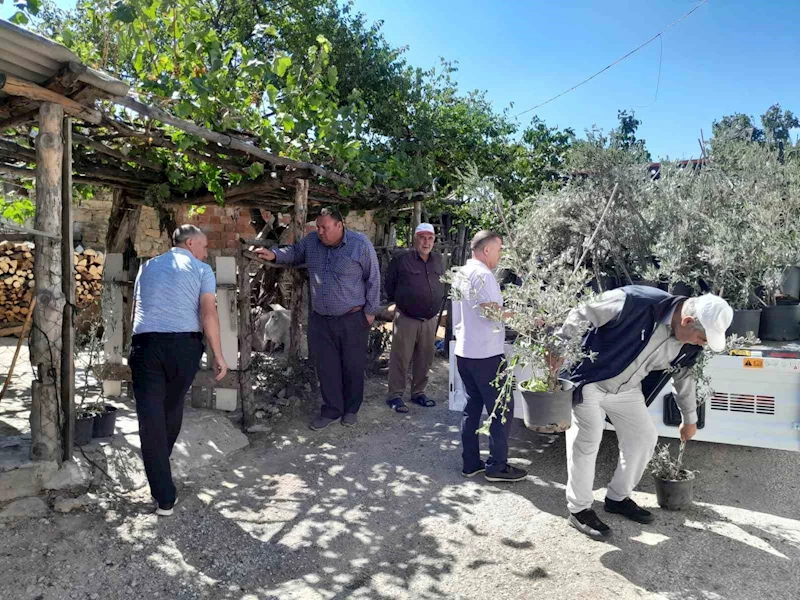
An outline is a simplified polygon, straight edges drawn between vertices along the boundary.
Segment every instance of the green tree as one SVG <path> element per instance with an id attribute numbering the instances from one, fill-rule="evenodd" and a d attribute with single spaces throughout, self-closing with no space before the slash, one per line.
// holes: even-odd
<path id="1" fill-rule="evenodd" d="M 789 110 L 781 110 L 780 104 L 776 103 L 767 110 L 761 117 L 761 122 L 764 130 L 765 140 L 769 143 L 790 142 L 790 131 L 791 129 L 800 127 L 800 120 Z"/>
<path id="2" fill-rule="evenodd" d="M 635 113 L 632 109 L 629 115 L 627 110 L 620 110 L 618 113 L 619 126 L 611 131 L 609 135 L 609 141 L 612 148 L 618 149 L 634 153 L 640 157 L 642 161 L 651 161 L 651 155 L 647 149 L 645 140 L 637 138 L 636 134 L 641 123 L 641 121 L 635 118 Z"/>

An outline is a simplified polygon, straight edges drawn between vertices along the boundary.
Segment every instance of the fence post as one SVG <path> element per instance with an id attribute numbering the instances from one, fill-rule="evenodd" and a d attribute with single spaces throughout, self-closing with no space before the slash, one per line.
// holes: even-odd
<path id="1" fill-rule="evenodd" d="M 61 228 L 62 244 L 61 249 L 62 271 L 62 291 L 65 298 L 62 331 L 61 378 L 60 386 L 62 411 L 64 418 L 62 429 L 62 438 L 63 460 L 70 460 L 72 456 L 74 437 L 74 428 L 75 406 L 74 402 L 75 386 L 74 347 L 75 338 L 74 327 L 75 282 L 73 236 L 72 191 L 72 119 L 67 117 L 63 120 L 62 197 L 62 217 Z"/>
<path id="2" fill-rule="evenodd" d="M 292 269 L 292 287 L 290 307 L 291 312 L 289 356 L 293 358 L 298 358 L 300 353 L 302 333 L 300 327 L 302 319 L 305 272 L 300 269 Z M 305 226 L 307 213 L 308 191 L 308 180 L 298 179 L 296 185 L 294 212 L 293 218 L 294 244 L 298 243 L 305 234 Z"/>
<path id="3" fill-rule="evenodd" d="M 239 364 L 238 368 L 239 388 L 239 395 L 242 403 L 243 429 L 249 427 L 252 423 L 256 409 L 255 407 L 252 380 L 252 375 L 250 371 L 252 347 L 252 337 L 253 333 L 251 313 L 251 283 L 248 268 L 250 262 L 243 254 L 244 246 L 241 246 L 238 253 L 238 310 Z"/>

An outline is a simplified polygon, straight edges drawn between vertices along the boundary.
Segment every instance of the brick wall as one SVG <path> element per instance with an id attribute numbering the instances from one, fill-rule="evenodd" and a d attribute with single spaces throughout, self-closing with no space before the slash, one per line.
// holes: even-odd
<path id="1" fill-rule="evenodd" d="M 189 207 L 183 207 L 176 212 L 176 223 L 181 224 L 192 224 L 198 226 L 205 232 L 208 239 L 210 250 L 233 250 L 239 247 L 238 241 L 239 237 L 252 238 L 257 233 L 250 224 L 249 210 L 216 206 L 207 206 L 205 212 L 191 217 L 187 214 Z M 269 214 L 262 211 L 263 217 L 268 218 Z"/>
<path id="2" fill-rule="evenodd" d="M 238 247 L 237 241 L 240 237 L 251 238 L 258 233 L 251 227 L 249 210 L 208 205 L 204 213 L 188 216 L 189 206 L 176 210 L 176 223 L 181 224 L 193 224 L 201 228 L 208 236 L 210 256 L 232 255 Z M 74 209 L 74 230 L 75 244 L 103 251 L 113 199 L 110 192 L 100 192 L 92 199 L 83 201 Z M 155 210 L 149 207 L 143 207 L 137 231 L 135 246 L 139 257 L 152 257 L 167 251 L 170 246 L 169 236 L 159 231 L 158 219 Z M 348 228 L 365 234 L 374 242 L 377 227 L 371 212 L 352 212 L 344 219 Z M 291 223 L 291 213 L 280 213 L 275 216 L 283 224 Z M 262 215 L 268 222 L 272 217 L 268 211 L 262 211 Z M 307 232 L 314 230 L 314 222 L 310 221 L 306 227 Z"/>

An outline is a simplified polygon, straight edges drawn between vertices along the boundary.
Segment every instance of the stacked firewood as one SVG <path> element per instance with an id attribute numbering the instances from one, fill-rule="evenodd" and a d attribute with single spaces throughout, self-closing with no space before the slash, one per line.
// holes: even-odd
<path id="1" fill-rule="evenodd" d="M 16 324 L 24 322 L 30 309 L 34 288 L 34 246 L 29 243 L 17 243 L 2 241 L 0 245 L 0 324 Z M 87 306 L 99 298 L 102 292 L 102 276 L 105 257 L 102 253 L 89 249 L 80 248 L 74 253 L 75 275 L 75 303 L 80 308 Z"/>
<path id="2" fill-rule="evenodd" d="M 0 323 L 18 323 L 24 321 L 30 309 L 30 305 L 33 295 L 34 280 L 33 267 L 33 248 L 31 244 L 4 242 L 0 242 Z"/>
<path id="3" fill-rule="evenodd" d="M 74 256 L 76 273 L 75 302 L 78 307 L 81 308 L 90 304 L 102 294 L 102 276 L 105 257 L 102 253 L 89 249 L 85 249 L 80 253 L 76 252 Z"/>

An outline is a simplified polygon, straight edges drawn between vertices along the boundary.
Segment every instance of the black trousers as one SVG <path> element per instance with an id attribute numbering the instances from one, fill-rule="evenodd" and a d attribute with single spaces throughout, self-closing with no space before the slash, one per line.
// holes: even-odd
<path id="1" fill-rule="evenodd" d="M 320 415 L 336 420 L 347 413 L 357 414 L 363 400 L 367 348 L 370 326 L 364 313 L 361 311 L 336 317 L 326 317 L 311 311 L 309 318 L 309 352 L 313 359 L 319 381 L 323 404 Z"/>
<path id="2" fill-rule="evenodd" d="M 488 415 L 492 413 L 500 391 L 491 384 L 497 377 L 498 370 L 504 357 L 501 355 L 484 359 L 469 359 L 457 356 L 457 366 L 463 385 L 467 401 L 462 416 L 462 454 L 464 470 L 468 472 L 478 468 L 480 464 L 480 452 L 479 437 L 476 431 L 481 425 L 482 412 L 485 408 Z M 506 470 L 509 446 L 508 441 L 513 419 L 514 402 L 513 395 L 510 401 L 506 424 L 502 423 L 500 418 L 492 419 L 489 431 L 489 456 L 485 466 L 488 474 Z"/>
<path id="3" fill-rule="evenodd" d="M 183 417 L 185 397 L 198 370 L 204 348 L 201 333 L 146 333 L 133 336 L 129 360 L 138 419 L 143 461 L 152 495 L 160 505 L 167 505 L 175 501 L 176 491 L 172 478 L 169 458 L 180 431 Z"/>

